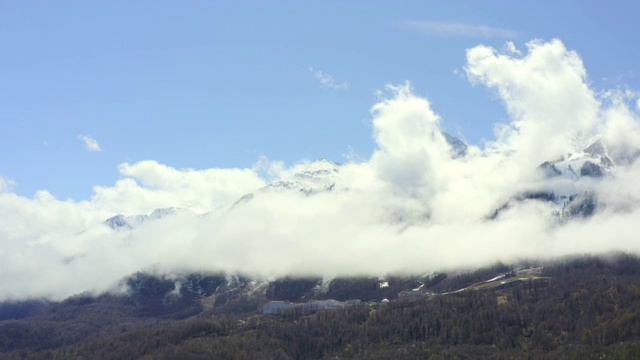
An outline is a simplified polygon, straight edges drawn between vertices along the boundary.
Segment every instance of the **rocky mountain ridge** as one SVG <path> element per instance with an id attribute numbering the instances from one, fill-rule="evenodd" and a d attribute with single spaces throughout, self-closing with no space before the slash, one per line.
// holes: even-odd
<path id="1" fill-rule="evenodd" d="M 539 172 L 548 183 L 561 179 L 569 183 L 575 183 L 584 179 L 603 180 L 614 175 L 615 166 L 626 166 L 634 162 L 640 155 L 640 149 L 630 150 L 618 146 L 607 144 L 603 139 L 599 139 L 579 152 L 569 153 L 557 159 L 544 162 L 538 166 Z M 242 204 L 248 203 L 258 196 L 265 194 L 275 194 L 288 192 L 303 194 L 307 196 L 338 190 L 349 191 L 340 183 L 343 164 L 322 158 L 294 173 L 288 178 L 276 181 L 251 193 L 244 195 L 231 206 L 230 211 Z M 552 185 L 515 194 L 496 208 L 486 217 L 491 220 L 496 220 L 502 212 L 517 202 L 528 201 L 542 201 L 554 204 L 554 214 L 563 222 L 578 217 L 589 217 L 605 204 L 598 201 L 598 195 L 595 191 L 587 189 L 578 190 L 574 187 L 553 188 Z M 190 210 L 174 207 L 154 210 L 151 214 L 117 215 L 106 220 L 105 224 L 113 229 L 125 230 L 181 213 L 188 213 Z M 464 158 L 468 151 L 467 145 L 459 139 L 444 132 L 440 132 L 449 145 L 452 158 Z"/>
<path id="2" fill-rule="evenodd" d="M 133 229 L 145 223 L 154 222 L 173 215 L 186 213 L 196 215 L 187 209 L 176 207 L 168 207 L 166 208 L 160 208 L 155 210 L 151 213 L 149 215 L 145 214 L 127 215 L 127 216 L 120 214 L 114 216 L 104 221 L 104 224 L 115 230 L 120 229 Z"/>

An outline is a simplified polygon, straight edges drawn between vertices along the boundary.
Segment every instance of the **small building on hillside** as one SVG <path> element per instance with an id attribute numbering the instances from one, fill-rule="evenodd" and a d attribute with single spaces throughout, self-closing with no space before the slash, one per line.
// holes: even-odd
<path id="1" fill-rule="evenodd" d="M 271 301 L 266 303 L 263 307 L 263 314 L 278 314 L 286 311 L 295 309 L 295 304 L 289 302 L 279 301 Z"/>
<path id="2" fill-rule="evenodd" d="M 345 307 L 345 304 L 339 301 L 331 299 L 326 300 L 319 300 L 311 301 L 307 303 L 304 303 L 300 305 L 303 309 L 315 311 L 320 310 L 326 310 L 341 309 Z"/>
<path id="3" fill-rule="evenodd" d="M 355 306 L 360 306 L 363 304 L 361 300 L 359 299 L 352 299 L 344 301 L 344 305 L 348 307 Z"/>

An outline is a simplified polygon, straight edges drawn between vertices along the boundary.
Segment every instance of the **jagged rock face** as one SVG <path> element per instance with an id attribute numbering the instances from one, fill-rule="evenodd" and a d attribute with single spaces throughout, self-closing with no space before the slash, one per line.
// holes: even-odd
<path id="1" fill-rule="evenodd" d="M 554 161 L 547 161 L 539 165 L 538 169 L 549 179 L 557 177 L 564 177 L 571 181 L 577 181 L 581 178 L 601 179 L 610 176 L 615 165 L 608 153 L 608 148 L 602 140 L 598 140 L 579 153 L 564 156 Z M 603 204 L 597 201 L 597 195 L 591 191 L 583 191 L 572 193 L 558 193 L 549 190 L 545 191 L 532 191 L 514 195 L 490 214 L 487 218 L 493 220 L 497 219 L 501 213 L 515 203 L 530 200 L 552 203 L 555 207 L 554 213 L 561 222 L 576 218 L 586 218 L 592 216 Z"/>
<path id="2" fill-rule="evenodd" d="M 147 215 L 137 215 L 127 216 L 120 214 L 108 219 L 104 223 L 108 226 L 113 229 L 131 229 L 141 224 L 146 221 L 150 217 Z"/>
<path id="3" fill-rule="evenodd" d="M 550 203 L 555 205 L 556 209 L 553 213 L 561 224 L 562 223 L 575 218 L 587 218 L 594 215 L 600 205 L 595 194 L 590 191 L 578 193 L 568 196 L 555 194 L 554 192 L 541 191 L 539 192 L 526 192 L 515 196 L 492 212 L 487 218 L 489 220 L 497 220 L 502 212 L 508 209 L 515 203 L 530 200 Z"/>
<path id="4" fill-rule="evenodd" d="M 562 215 L 566 218 L 572 218 L 576 217 L 587 218 L 594 214 L 598 207 L 598 202 L 596 196 L 593 192 L 585 192 L 583 193 L 574 195 L 569 197 L 569 201 L 563 209 Z"/>
<path id="5" fill-rule="evenodd" d="M 467 155 L 468 149 L 467 145 L 459 139 L 441 130 L 441 133 L 451 148 L 451 153 L 453 158 L 458 158 L 463 157 Z"/>
<path id="6" fill-rule="evenodd" d="M 600 165 L 606 168 L 616 165 L 631 165 L 640 155 L 640 148 L 633 146 L 605 142 L 601 139 L 599 139 L 584 150 L 584 153 L 589 155 L 595 159 L 600 158 Z"/>
<path id="7" fill-rule="evenodd" d="M 189 211 L 184 209 L 173 207 L 157 209 L 148 215 L 143 214 L 127 216 L 120 214 L 107 219 L 104 223 L 112 229 L 132 229 L 146 222 L 158 220 L 178 213 L 182 211 Z"/>
<path id="8" fill-rule="evenodd" d="M 602 166 L 596 164 L 590 161 L 585 161 L 581 168 L 580 169 L 580 176 L 601 177 L 604 175 L 604 171 Z"/>
<path id="9" fill-rule="evenodd" d="M 592 157 L 602 156 L 606 156 L 607 152 L 602 140 L 600 139 L 595 142 L 583 150 L 584 153 L 589 155 Z"/>
<path id="10" fill-rule="evenodd" d="M 125 216 L 120 214 L 113 217 L 106 220 L 105 219 L 105 224 L 112 228 L 113 229 L 129 226 Z"/>
<path id="11" fill-rule="evenodd" d="M 231 208 L 232 209 L 239 205 L 250 201 L 261 194 L 286 192 L 297 192 L 306 195 L 311 195 L 334 190 L 339 182 L 339 175 L 342 164 L 325 159 L 321 159 L 311 164 L 305 169 L 294 174 L 291 178 L 274 182 L 262 188 L 255 192 L 247 194 L 241 197 Z"/>
<path id="12" fill-rule="evenodd" d="M 548 161 L 546 161 L 539 166 L 539 168 L 543 170 L 545 174 L 549 177 L 558 176 L 562 174 L 562 172 L 552 163 Z"/>
<path id="13" fill-rule="evenodd" d="M 330 191 L 335 188 L 338 181 L 340 164 L 326 159 L 321 159 L 311 164 L 305 170 L 295 173 L 291 179 L 278 181 L 271 184 L 260 190 L 264 192 L 275 191 L 293 190 L 301 192 L 305 194 L 312 194 L 326 191 Z"/>
<path id="14" fill-rule="evenodd" d="M 607 156 L 602 156 L 600 159 L 600 165 L 606 168 L 610 168 L 614 166 L 614 165 L 611 159 Z"/>
<path id="15" fill-rule="evenodd" d="M 502 212 L 506 210 L 510 207 L 512 203 L 517 202 L 521 202 L 527 200 L 533 200 L 547 202 L 555 202 L 558 200 L 558 196 L 554 192 L 540 191 L 535 192 L 525 192 L 518 194 L 514 196 L 491 213 L 486 219 L 492 220 L 496 220 Z"/>
<path id="16" fill-rule="evenodd" d="M 640 149 L 633 146 L 606 143 L 601 138 L 587 147 L 581 152 L 564 156 L 554 161 L 547 161 L 539 165 L 538 169 L 548 179 L 559 177 L 563 177 L 571 182 L 578 181 L 583 178 L 589 178 L 599 181 L 606 181 L 606 177 L 613 176 L 615 167 L 631 165 L 640 155 Z M 553 213 L 563 222 L 573 218 L 586 218 L 591 216 L 607 204 L 598 200 L 597 194 L 590 190 L 581 190 L 567 193 L 565 188 L 564 193 L 554 194 L 555 199 L 535 198 L 521 194 L 514 196 L 488 215 L 487 219 L 496 219 L 500 213 L 516 201 L 535 200 L 553 202 L 556 208 Z"/>
<path id="17" fill-rule="evenodd" d="M 539 167 L 547 177 L 565 176 L 574 179 L 581 177 L 589 177 L 600 178 L 610 173 L 615 165 L 608 154 L 607 149 L 600 139 L 586 148 L 581 153 L 569 154 L 554 161 L 547 161 L 541 164 Z"/>

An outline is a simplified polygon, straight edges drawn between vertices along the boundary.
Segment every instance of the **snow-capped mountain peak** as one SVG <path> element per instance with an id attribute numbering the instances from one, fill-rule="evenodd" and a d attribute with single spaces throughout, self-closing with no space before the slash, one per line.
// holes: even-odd
<path id="1" fill-rule="evenodd" d="M 594 186 L 593 180 L 605 181 L 607 177 L 614 176 L 617 165 L 623 167 L 631 163 L 640 156 L 640 150 L 634 149 L 630 150 L 614 144 L 607 144 L 603 139 L 599 139 L 580 152 L 570 153 L 555 160 L 542 163 L 539 168 L 545 176 L 541 188 L 534 189 L 513 195 L 511 199 L 499 206 L 488 218 L 494 219 L 512 203 L 530 200 L 554 203 L 554 213 L 562 222 L 575 217 L 588 217 L 592 215 L 600 208 L 606 206 L 599 198 Z M 610 155 L 613 148 L 615 153 L 636 154 L 622 158 Z"/>
<path id="2" fill-rule="evenodd" d="M 443 136 L 445 140 L 451 148 L 451 155 L 454 159 L 466 156 L 468 150 L 468 146 L 464 142 L 457 138 L 443 131 L 440 131 Z"/>
<path id="3" fill-rule="evenodd" d="M 546 161 L 539 166 L 549 177 L 562 176 L 570 178 L 575 180 L 581 177 L 589 177 L 598 178 L 610 174 L 615 166 L 607 151 L 607 149 L 603 141 L 599 139 L 579 153 L 570 153 L 554 161 Z"/>
<path id="4" fill-rule="evenodd" d="M 324 191 L 331 190 L 335 187 L 338 179 L 338 175 L 341 164 L 322 158 L 312 163 L 304 170 L 295 173 L 290 180 L 279 181 L 267 186 L 269 187 L 276 188 L 281 187 L 287 189 L 295 189 L 308 194 Z"/>
<path id="5" fill-rule="evenodd" d="M 274 182 L 262 188 L 257 191 L 243 196 L 231 207 L 232 209 L 240 204 L 249 201 L 260 194 L 286 192 L 296 192 L 308 195 L 334 190 L 339 181 L 339 172 L 342 164 L 322 158 L 307 165 L 301 170 L 296 172 L 288 178 Z"/>
<path id="6" fill-rule="evenodd" d="M 191 212 L 187 209 L 176 207 L 170 207 L 166 208 L 158 208 L 148 215 L 144 214 L 132 215 L 127 216 L 119 214 L 104 221 L 105 224 L 113 229 L 132 229 L 146 222 L 158 220 L 181 213 L 189 213 Z"/>

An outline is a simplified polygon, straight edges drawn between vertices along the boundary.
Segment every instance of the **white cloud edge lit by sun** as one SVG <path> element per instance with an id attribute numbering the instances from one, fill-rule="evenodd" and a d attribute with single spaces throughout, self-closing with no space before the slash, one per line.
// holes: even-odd
<path id="1" fill-rule="evenodd" d="M 500 28 L 483 25 L 470 24 L 457 22 L 435 21 L 425 21 L 407 20 L 400 23 L 400 27 L 417 32 L 423 35 L 430 36 L 457 37 L 490 38 L 516 38 L 518 35 L 516 31 L 510 29 Z"/>
<path id="2" fill-rule="evenodd" d="M 309 71 L 313 74 L 315 79 L 321 83 L 325 87 L 333 89 L 348 89 L 348 84 L 346 81 L 342 83 L 337 83 L 334 77 L 327 73 L 320 70 L 317 70 L 309 66 Z"/>
<path id="3" fill-rule="evenodd" d="M 93 138 L 89 136 L 80 134 L 79 136 L 78 134 L 78 139 L 82 141 L 87 151 L 94 152 L 101 152 L 102 150 L 96 139 Z"/>
<path id="4" fill-rule="evenodd" d="M 0 177 L 0 193 L 7 192 L 11 191 L 15 185 L 15 182 L 11 179 L 5 178 L 1 176 Z"/>

